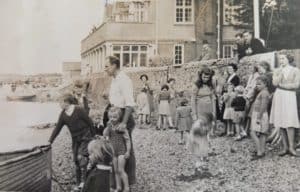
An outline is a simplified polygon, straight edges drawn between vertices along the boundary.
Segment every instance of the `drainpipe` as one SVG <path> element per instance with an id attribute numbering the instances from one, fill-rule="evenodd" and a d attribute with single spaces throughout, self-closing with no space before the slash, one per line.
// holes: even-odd
<path id="1" fill-rule="evenodd" d="M 156 4 L 155 7 L 155 47 L 156 45 L 155 51 L 155 55 L 158 55 L 158 4 L 159 0 L 156 0 L 155 3 Z"/>
<path id="2" fill-rule="evenodd" d="M 221 14 L 221 7 L 220 2 L 221 4 L 220 0 L 217 0 L 217 58 L 220 59 L 220 50 L 221 38 L 220 40 L 221 34 L 221 27 L 220 29 L 221 25 L 220 27 L 221 21 L 220 22 Z"/>

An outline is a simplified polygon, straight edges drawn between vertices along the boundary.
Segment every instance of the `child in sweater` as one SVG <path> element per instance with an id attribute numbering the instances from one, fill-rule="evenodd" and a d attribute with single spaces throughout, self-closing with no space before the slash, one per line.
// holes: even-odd
<path id="1" fill-rule="evenodd" d="M 203 115 L 199 116 L 199 119 L 195 121 L 190 132 L 188 146 L 190 150 L 195 156 L 197 160 L 196 161 L 196 168 L 198 169 L 205 168 L 205 158 L 207 158 L 210 149 L 209 136 L 209 132 L 211 131 L 213 124 L 213 115 L 210 113 L 204 113 Z"/>
<path id="2" fill-rule="evenodd" d="M 268 105 L 270 101 L 270 94 L 268 90 L 268 78 L 265 76 L 260 76 L 259 78 L 258 76 L 256 87 L 259 93 L 258 94 L 254 102 L 253 107 L 253 111 L 251 121 L 251 136 L 255 143 L 256 148 L 257 152 L 256 153 L 252 158 L 252 160 L 256 160 L 264 156 L 265 155 L 265 151 L 266 135 L 269 129 L 269 128 Z"/>
<path id="3" fill-rule="evenodd" d="M 115 175 L 116 181 L 117 191 L 122 191 L 122 183 L 124 187 L 124 192 L 128 192 L 130 191 L 127 172 L 126 174 L 125 169 L 125 167 L 127 160 L 130 156 L 131 146 L 131 141 L 127 129 L 123 130 L 119 130 L 118 128 L 120 124 L 120 120 L 122 116 L 122 112 L 120 108 L 114 107 L 112 107 L 109 111 L 108 115 L 109 117 L 109 121 L 107 127 L 104 131 L 103 136 L 109 139 L 112 145 L 114 151 L 113 164 Z"/>
<path id="4" fill-rule="evenodd" d="M 177 106 L 176 113 L 176 122 L 175 120 L 176 126 L 179 130 L 181 134 L 181 138 L 179 142 L 180 145 L 184 144 L 184 132 L 188 132 L 191 128 L 192 124 L 192 110 L 191 106 L 188 106 L 188 100 L 186 99 L 182 99 L 178 108 Z"/>
<path id="5" fill-rule="evenodd" d="M 111 164 L 113 157 L 113 150 L 112 146 L 108 141 L 103 138 L 105 137 L 98 136 L 97 138 L 91 141 L 88 145 L 89 161 L 87 179 L 82 190 L 82 192 L 110 192 L 110 184 Z"/>
<path id="6" fill-rule="evenodd" d="M 232 106 L 234 111 L 233 114 L 233 123 L 235 124 L 236 132 L 236 136 L 235 140 L 239 141 L 240 140 L 241 140 L 248 135 L 247 134 L 244 129 L 243 125 L 245 117 L 246 100 L 245 99 L 243 95 L 244 90 L 243 86 L 238 86 L 235 88 L 236 96 L 232 101 L 231 107 Z"/>

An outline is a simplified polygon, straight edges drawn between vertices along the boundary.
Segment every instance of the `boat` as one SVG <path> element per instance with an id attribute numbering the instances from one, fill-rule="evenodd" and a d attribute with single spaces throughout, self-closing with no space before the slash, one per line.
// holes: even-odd
<path id="1" fill-rule="evenodd" d="M 51 178 L 52 174 L 51 163 L 51 146 L 42 146 L 27 150 L 22 150 L 10 152 L 0 153 L 0 191 L 29 192 L 51 192 Z"/>
<path id="2" fill-rule="evenodd" d="M 36 97 L 36 95 L 34 94 L 30 94 L 26 95 L 9 95 L 5 98 L 9 101 L 33 101 Z"/>

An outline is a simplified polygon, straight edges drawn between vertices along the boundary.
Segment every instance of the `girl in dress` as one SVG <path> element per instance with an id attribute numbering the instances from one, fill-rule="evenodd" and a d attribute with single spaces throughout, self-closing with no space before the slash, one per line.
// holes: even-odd
<path id="1" fill-rule="evenodd" d="M 205 166 L 205 158 L 207 158 L 210 148 L 209 137 L 209 133 L 213 125 L 213 115 L 210 113 L 203 113 L 194 123 L 190 132 L 188 146 L 193 155 L 196 157 L 196 167 L 197 169 L 204 168 Z"/>
<path id="2" fill-rule="evenodd" d="M 139 95 L 138 93 L 137 99 L 137 103 L 136 101 L 138 108 L 137 112 L 138 114 L 139 120 L 139 124 L 142 125 L 145 123 L 147 123 L 147 118 L 150 114 L 150 109 L 148 100 L 147 91 L 144 87 Z"/>
<path id="3" fill-rule="evenodd" d="M 235 140 L 239 141 L 240 140 L 241 140 L 248 135 L 247 134 L 244 129 L 243 124 L 245 117 L 246 100 L 245 99 L 243 95 L 244 91 L 244 90 L 243 86 L 238 86 L 235 88 L 236 96 L 232 101 L 231 105 L 233 109 L 233 122 L 235 125 L 236 132 L 236 136 Z"/>
<path id="4" fill-rule="evenodd" d="M 234 129 L 232 119 L 233 121 L 233 109 L 231 105 L 232 104 L 232 100 L 234 99 L 236 95 L 234 91 L 234 86 L 231 84 L 229 84 L 227 88 L 227 92 L 223 94 L 222 98 L 224 103 L 225 103 L 225 108 L 223 118 L 226 122 L 226 130 L 227 136 L 233 136 L 234 134 Z"/>
<path id="5" fill-rule="evenodd" d="M 89 161 L 87 179 L 84 185 L 82 192 L 110 192 L 110 179 L 111 169 L 112 171 L 111 165 L 113 157 L 113 150 L 112 145 L 108 141 L 103 138 L 105 137 L 98 136 L 97 138 L 91 141 L 88 145 Z"/>
<path id="6" fill-rule="evenodd" d="M 167 85 L 163 85 L 161 88 L 161 91 L 158 96 L 159 109 L 158 107 L 159 116 L 157 129 L 161 130 L 161 126 L 163 123 L 163 129 L 166 130 L 167 126 L 167 122 L 168 118 L 170 115 L 170 103 L 171 95 L 169 91 L 169 86 Z"/>
<path id="7" fill-rule="evenodd" d="M 257 152 L 253 157 L 252 160 L 255 160 L 260 158 L 264 156 L 265 152 L 266 135 L 268 131 L 269 127 L 268 106 L 270 98 L 270 95 L 268 89 L 268 78 L 265 76 L 260 76 L 257 80 L 257 85 L 256 85 L 258 92 L 258 94 L 255 100 L 253 105 L 253 109 L 251 121 L 251 136 L 255 143 Z"/>
<path id="8" fill-rule="evenodd" d="M 128 192 L 130 191 L 128 179 L 128 176 L 125 170 L 125 168 L 126 162 L 130 155 L 131 145 L 131 141 L 127 129 L 121 129 L 123 130 L 118 129 L 118 125 L 119 126 L 121 121 L 122 113 L 121 109 L 116 107 L 112 107 L 108 112 L 109 120 L 107 127 L 104 131 L 103 136 L 109 139 L 112 145 L 114 151 L 113 164 L 115 175 L 117 191 L 122 191 L 122 183 L 124 187 L 124 192 Z"/>
<path id="9" fill-rule="evenodd" d="M 188 132 L 191 128 L 192 124 L 192 111 L 191 106 L 188 106 L 188 100 L 186 99 L 182 99 L 182 100 L 179 107 L 177 107 L 176 116 L 176 122 L 175 120 L 176 126 L 179 130 L 181 134 L 181 138 L 179 142 L 179 144 L 184 144 L 184 132 Z"/>

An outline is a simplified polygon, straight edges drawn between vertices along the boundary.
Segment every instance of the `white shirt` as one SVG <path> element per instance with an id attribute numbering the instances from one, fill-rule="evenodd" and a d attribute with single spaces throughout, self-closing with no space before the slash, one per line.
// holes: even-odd
<path id="1" fill-rule="evenodd" d="M 122 108 L 129 107 L 134 107 L 135 105 L 133 94 L 133 85 L 131 79 L 122 71 L 120 71 L 115 78 L 112 79 L 109 94 L 109 100 L 110 102 L 113 106 Z"/>

